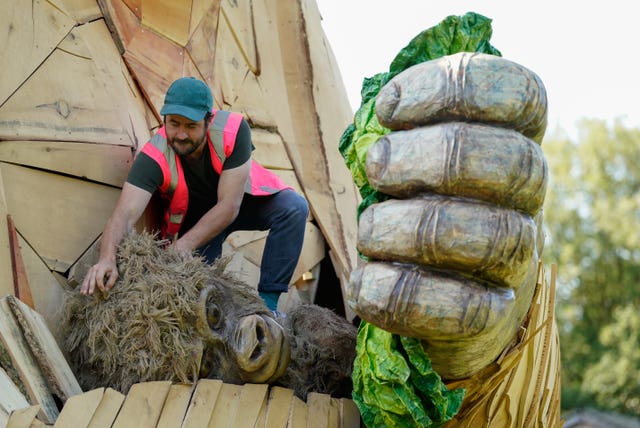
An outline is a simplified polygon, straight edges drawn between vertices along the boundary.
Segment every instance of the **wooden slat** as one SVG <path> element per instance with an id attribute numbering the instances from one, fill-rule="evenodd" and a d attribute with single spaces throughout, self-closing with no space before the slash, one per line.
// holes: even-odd
<path id="1" fill-rule="evenodd" d="M 339 401 L 339 405 L 342 424 L 342 428 L 358 428 L 362 425 L 359 411 L 354 401 L 350 399 L 340 398 Z"/>
<path id="2" fill-rule="evenodd" d="M 311 392 L 307 395 L 308 417 L 308 428 L 340 428 L 340 424 L 338 402 L 329 395 Z"/>
<path id="3" fill-rule="evenodd" d="M 104 393 L 102 398 L 89 423 L 87 428 L 110 428 L 115 420 L 126 397 L 121 393 L 111 388 L 107 388 Z"/>
<path id="4" fill-rule="evenodd" d="M 114 186 L 121 187 L 125 180 L 133 160 L 132 148 L 128 147 L 100 144 L 88 144 L 71 142 L 39 141 L 3 141 L 0 145 L 0 161 L 23 165 L 83 178 Z"/>
<path id="5" fill-rule="evenodd" d="M 113 425 L 113 428 L 152 428 L 156 426 L 171 385 L 170 381 L 155 381 L 135 384 L 131 387 L 119 413 Z"/>
<path id="6" fill-rule="evenodd" d="M 289 417 L 290 410 L 294 396 L 291 389 L 276 386 L 271 388 L 267 405 L 267 414 L 265 428 L 279 428 L 286 427 Z"/>
<path id="7" fill-rule="evenodd" d="M 14 410 L 29 407 L 29 403 L 13 382 L 4 369 L 0 366 L 0 391 L 2 391 L 2 395 L 0 397 L 0 412 L 8 416 Z"/>
<path id="8" fill-rule="evenodd" d="M 75 22 L 62 11 L 49 2 L 43 1 L 19 0 L 10 2 L 4 2 L 0 16 L 0 28 L 14 30 L 0 32 L 0 56 L 3 60 L 2 80 L 0 78 L 0 106 L 4 103 L 11 95 L 40 65 L 72 28 Z M 13 59 L 7 62 L 8 57 Z"/>
<path id="9" fill-rule="evenodd" d="M 157 428 L 173 428 L 181 426 L 186 414 L 192 394 L 194 390 L 193 385 L 181 384 L 175 384 L 171 386 L 168 394 L 157 425 Z"/>
<path id="10" fill-rule="evenodd" d="M 307 428 L 308 420 L 308 408 L 306 403 L 297 397 L 295 395 L 293 398 L 291 410 L 289 416 L 287 428 Z"/>
<path id="11" fill-rule="evenodd" d="M 75 395 L 83 394 L 80 386 L 53 336 L 49 330 L 43 317 L 14 296 L 7 296 L 6 299 L 14 315 L 20 326 L 29 346 L 43 373 L 51 390 L 64 402 Z"/>
<path id="12" fill-rule="evenodd" d="M 223 383 L 219 380 L 206 379 L 202 379 L 197 382 L 196 389 L 191 400 L 182 428 L 200 428 L 208 426 L 212 413 L 217 401 Z"/>
<path id="13" fill-rule="evenodd" d="M 243 384 L 238 401 L 238 407 L 239 411 L 237 411 L 233 426 L 237 428 L 251 428 L 258 426 L 258 422 L 266 411 L 266 406 L 269 386 L 266 384 Z"/>
<path id="14" fill-rule="evenodd" d="M 16 410 L 12 412 L 9 418 L 7 423 L 6 428 L 21 428 L 30 427 L 35 420 L 36 416 L 40 409 L 40 405 L 36 405 L 25 408 Z"/>
<path id="15" fill-rule="evenodd" d="M 234 426 L 233 423 L 236 417 L 238 409 L 239 398 L 242 390 L 242 386 L 238 385 L 223 383 L 219 393 L 209 421 L 208 427 L 213 428 L 227 426 Z"/>
<path id="16" fill-rule="evenodd" d="M 66 401 L 62 410 L 54 425 L 54 428 L 86 428 L 90 422 L 104 395 L 104 388 L 97 388 L 83 394 L 72 397 Z"/>
<path id="17" fill-rule="evenodd" d="M 48 388 L 47 383 L 37 364 L 21 331 L 20 330 L 7 300 L 11 296 L 6 296 L 0 299 L 0 337 L 5 349 L 10 355 L 14 369 L 19 373 L 20 378 L 28 393 L 30 403 L 41 405 L 39 416 L 47 423 L 53 423 L 59 414 L 56 404 Z"/>
<path id="18" fill-rule="evenodd" d="M 16 226 L 20 233 L 46 262 L 51 269 L 64 273 L 95 239 L 102 231 L 119 195 L 119 189 L 100 185 L 53 174 L 0 162 L 0 168 L 5 184 L 5 194 L 7 205 L 14 219 Z"/>

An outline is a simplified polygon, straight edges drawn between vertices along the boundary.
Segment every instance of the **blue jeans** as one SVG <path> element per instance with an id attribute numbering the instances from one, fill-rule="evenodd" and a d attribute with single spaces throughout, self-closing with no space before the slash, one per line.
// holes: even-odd
<path id="1" fill-rule="evenodd" d="M 269 230 L 266 241 L 260 268 L 260 279 L 258 285 L 258 292 L 286 292 L 298 261 L 303 243 L 307 216 L 309 210 L 307 201 L 294 190 L 286 189 L 272 195 L 264 196 L 256 196 L 245 194 L 237 218 L 220 234 L 208 243 L 198 249 L 198 253 L 210 264 L 221 255 L 223 242 L 228 235 L 235 231 L 246 230 Z"/>

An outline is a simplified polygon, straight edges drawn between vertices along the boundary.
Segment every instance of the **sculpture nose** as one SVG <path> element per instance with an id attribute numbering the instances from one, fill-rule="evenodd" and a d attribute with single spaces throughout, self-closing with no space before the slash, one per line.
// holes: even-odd
<path id="1" fill-rule="evenodd" d="M 235 347 L 237 362 L 241 370 L 246 373 L 245 380 L 258 383 L 267 381 L 275 375 L 281 375 L 280 371 L 284 369 L 288 363 L 289 355 L 283 355 L 284 334 L 281 327 L 273 320 L 259 315 L 249 315 L 240 320 L 235 336 Z M 285 361 L 284 367 L 281 367 Z"/>

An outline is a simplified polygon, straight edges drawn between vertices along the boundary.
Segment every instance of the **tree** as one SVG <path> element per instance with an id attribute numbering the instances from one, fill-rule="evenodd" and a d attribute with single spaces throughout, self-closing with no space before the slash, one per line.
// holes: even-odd
<path id="1" fill-rule="evenodd" d="M 626 329 L 630 331 L 640 318 L 624 308 L 637 306 L 640 302 L 640 171 L 640 129 L 626 129 L 619 120 L 610 126 L 599 120 L 582 120 L 576 141 L 557 133 L 542 145 L 550 167 L 550 181 L 544 209 L 548 242 L 543 256 L 546 263 L 557 263 L 559 268 L 558 291 L 558 323 L 561 335 L 563 407 L 591 404 L 601 408 L 637 413 L 639 404 L 622 398 L 632 392 L 628 389 L 640 383 L 640 360 L 637 329 L 634 343 L 623 342 L 617 330 Z M 622 360 L 627 361 L 628 372 L 617 365 Z M 607 371 L 607 378 L 597 375 Z"/>

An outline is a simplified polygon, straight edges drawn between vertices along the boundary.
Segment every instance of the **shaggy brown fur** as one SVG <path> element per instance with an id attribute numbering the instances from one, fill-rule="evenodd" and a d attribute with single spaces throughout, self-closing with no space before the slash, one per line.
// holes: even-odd
<path id="1" fill-rule="evenodd" d="M 202 290 L 215 286 L 215 292 L 208 295 L 207 305 L 222 308 L 226 314 L 226 321 L 231 327 L 234 319 L 252 314 L 268 317 L 272 316 L 254 289 L 224 274 L 224 263 L 208 266 L 202 259 L 182 256 L 170 248 L 166 249 L 153 236 L 145 233 L 126 237 L 118 251 L 119 280 L 109 293 L 85 296 L 75 291 L 66 296 L 63 320 L 67 349 L 71 358 L 70 362 L 84 390 L 107 386 L 126 393 L 132 384 L 144 381 L 165 380 L 192 382 L 204 374 L 233 383 L 244 383 L 230 354 L 224 337 L 232 335 L 232 327 L 215 332 L 210 327 L 207 313 L 200 299 Z M 304 305 L 279 320 L 291 345 L 291 361 L 284 375 L 274 383 L 293 389 L 300 398 L 305 399 L 308 392 L 319 392 L 339 396 L 350 396 L 352 363 L 355 356 L 356 328 L 330 310 L 314 305 Z M 215 355 L 212 367 L 201 367 L 202 354 Z"/>

